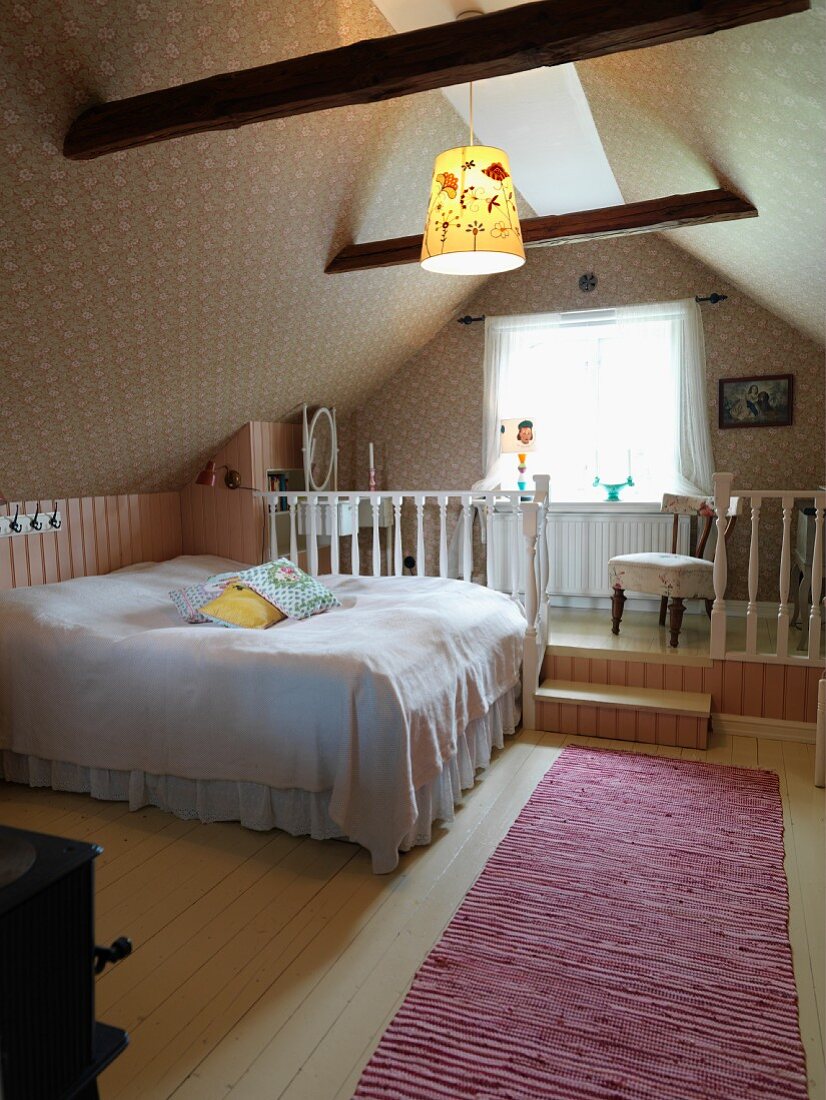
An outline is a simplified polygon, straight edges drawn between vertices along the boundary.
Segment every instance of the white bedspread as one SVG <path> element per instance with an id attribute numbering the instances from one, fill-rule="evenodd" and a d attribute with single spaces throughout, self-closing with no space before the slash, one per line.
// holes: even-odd
<path id="1" fill-rule="evenodd" d="M 166 563 L 131 567 L 103 577 L 85 578 L 37 588 L 0 593 L 0 748 L 50 761 L 203 780 L 230 780 L 314 792 L 330 790 L 329 814 L 347 836 L 372 851 L 375 871 L 391 870 L 398 862 L 398 846 L 416 818 L 415 791 L 435 778 L 456 749 L 457 737 L 518 682 L 525 622 L 516 605 L 502 594 L 459 581 L 430 578 L 324 578 L 342 602 L 342 607 L 305 621 L 287 621 L 265 632 L 183 624 L 167 591 L 234 567 L 234 563 L 214 557 L 182 557 Z"/>

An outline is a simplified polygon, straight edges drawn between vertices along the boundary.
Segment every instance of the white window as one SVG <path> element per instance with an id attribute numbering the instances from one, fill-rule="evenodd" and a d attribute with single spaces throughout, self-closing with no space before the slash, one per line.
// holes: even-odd
<path id="1" fill-rule="evenodd" d="M 500 420 L 529 417 L 535 424 L 536 448 L 527 461 L 529 473 L 549 473 L 554 501 L 604 500 L 605 491 L 592 485 L 597 476 L 602 484 L 624 482 L 630 474 L 635 486 L 622 492 L 623 499 L 657 501 L 664 491 L 710 492 L 713 467 L 705 390 L 705 363 L 699 309 L 693 301 L 618 309 L 486 319 L 486 374 L 485 479 L 479 486 L 515 488 L 517 457 L 498 453 Z"/>

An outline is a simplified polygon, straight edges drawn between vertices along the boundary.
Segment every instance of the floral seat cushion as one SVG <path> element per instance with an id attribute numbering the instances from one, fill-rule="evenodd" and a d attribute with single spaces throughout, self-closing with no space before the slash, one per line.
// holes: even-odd
<path id="1" fill-rule="evenodd" d="M 608 561 L 609 584 L 624 590 L 652 595 L 686 599 L 714 599 L 713 562 L 684 555 L 652 552 L 616 556 Z"/>

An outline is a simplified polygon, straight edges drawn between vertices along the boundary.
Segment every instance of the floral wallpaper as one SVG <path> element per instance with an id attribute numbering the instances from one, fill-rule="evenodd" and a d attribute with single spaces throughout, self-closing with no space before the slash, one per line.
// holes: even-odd
<path id="1" fill-rule="evenodd" d="M 409 267 L 339 276 L 324 275 L 324 264 L 346 243 L 414 231 L 423 224 L 434 156 L 463 138 L 465 127 L 439 92 L 170 141 L 87 162 L 67 161 L 60 151 L 69 122 L 88 104 L 390 32 L 370 0 L 150 0 L 134 4 L 90 0 L 16 0 L 0 6 L 0 488 L 10 499 L 179 488 L 249 419 L 282 420 L 301 401 L 350 408 L 434 334 L 468 294 L 468 284 Z"/>
<path id="2" fill-rule="evenodd" d="M 824 481 L 824 386 L 823 349 L 661 236 L 647 235 L 528 251 L 528 263 L 516 272 L 493 277 L 459 312 L 495 315 L 605 307 L 683 298 L 715 291 L 728 295 L 727 302 L 702 306 L 707 358 L 707 401 L 716 469 L 734 472 L 736 484 L 749 488 L 814 488 Z M 366 488 L 367 442 L 375 442 L 380 488 L 467 488 L 482 475 L 483 324 L 464 326 L 453 320 L 360 408 L 342 432 L 349 475 L 356 488 Z M 717 426 L 717 381 L 723 376 L 792 373 L 795 377 L 794 422 L 791 427 L 721 430 Z M 761 518 L 764 551 L 761 557 L 760 599 L 776 599 L 778 588 L 779 512 L 766 503 Z M 746 516 L 735 529 L 730 544 L 732 598 L 746 597 L 749 522 Z M 587 295 L 578 288 L 579 275 L 592 272 L 597 275 L 597 288 Z"/>
<path id="3" fill-rule="evenodd" d="M 89 104 L 391 32 L 370 0 L 8 0 L 0 9 L 0 487 L 9 497 L 74 496 L 180 488 L 248 419 L 283 420 L 299 402 L 336 404 L 343 417 L 361 405 L 382 426 L 394 416 L 364 395 L 381 391 L 408 414 L 391 459 L 400 481 L 447 470 L 462 485 L 476 472 L 478 332 L 448 323 L 484 283 L 422 272 L 417 265 L 341 276 L 324 276 L 323 266 L 343 244 L 421 230 L 434 154 L 463 140 L 466 129 L 439 92 L 181 139 L 87 162 L 65 161 L 60 148 L 69 122 Z M 585 62 L 578 67 L 613 168 L 628 201 L 728 182 L 760 207 L 759 220 L 676 231 L 669 240 L 726 274 L 733 298 L 709 319 L 715 371 L 751 369 L 750 357 L 775 372 L 781 345 L 786 369 L 813 362 L 811 347 L 757 306 L 757 301 L 812 336 L 823 332 L 822 44 L 825 0 L 814 0 L 815 11 L 687 42 Z M 642 300 L 661 290 L 645 268 L 650 255 L 666 284 L 722 289 L 719 278 L 682 260 L 680 252 L 649 240 L 529 253 L 525 272 L 509 279 L 511 302 L 565 300 L 569 276 L 600 265 L 602 300 Z M 432 464 L 430 414 L 457 419 L 456 457 Z M 767 431 L 752 441 L 757 471 L 787 470 L 792 459 Z M 795 427 L 788 434 L 808 464 L 819 443 Z M 495 277 L 481 308 L 501 310 L 502 277 Z M 823 407 L 811 385 L 798 390 L 798 409 Z"/>
<path id="4" fill-rule="evenodd" d="M 760 211 L 757 219 L 674 230 L 668 240 L 713 267 L 761 304 L 822 343 L 826 329 L 826 271 L 822 259 L 826 245 L 826 158 L 824 154 L 824 100 L 826 93 L 826 0 L 813 0 L 810 11 L 650 49 L 608 56 L 579 63 L 577 68 L 610 163 L 626 202 L 725 185 L 745 195 Z"/>

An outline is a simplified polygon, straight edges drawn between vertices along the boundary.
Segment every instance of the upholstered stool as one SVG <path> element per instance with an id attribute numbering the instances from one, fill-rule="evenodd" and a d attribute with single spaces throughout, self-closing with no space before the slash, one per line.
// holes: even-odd
<path id="1" fill-rule="evenodd" d="M 665 494 L 662 503 L 662 511 L 674 514 L 671 553 L 641 553 L 615 556 L 608 561 L 609 583 L 612 589 L 612 633 L 618 635 L 627 591 L 660 596 L 660 626 L 665 624 L 667 609 L 669 614 L 670 645 L 677 648 L 686 599 L 703 599 L 710 617 L 714 597 L 713 563 L 702 558 L 715 515 L 711 502 L 706 498 Z M 693 556 L 676 554 L 680 514 L 704 516 L 705 521 Z M 724 535 L 727 542 L 740 507 L 737 498 L 732 498 Z"/>
<path id="2" fill-rule="evenodd" d="M 677 648 L 684 610 L 684 599 L 704 599 L 708 613 L 714 598 L 712 562 L 685 555 L 662 553 L 639 553 L 618 556 L 608 561 L 609 582 L 613 590 L 612 601 L 612 633 L 618 634 L 625 598 L 625 590 L 661 596 L 660 624 L 665 625 L 666 602 L 670 599 L 669 611 L 670 645 Z"/>

